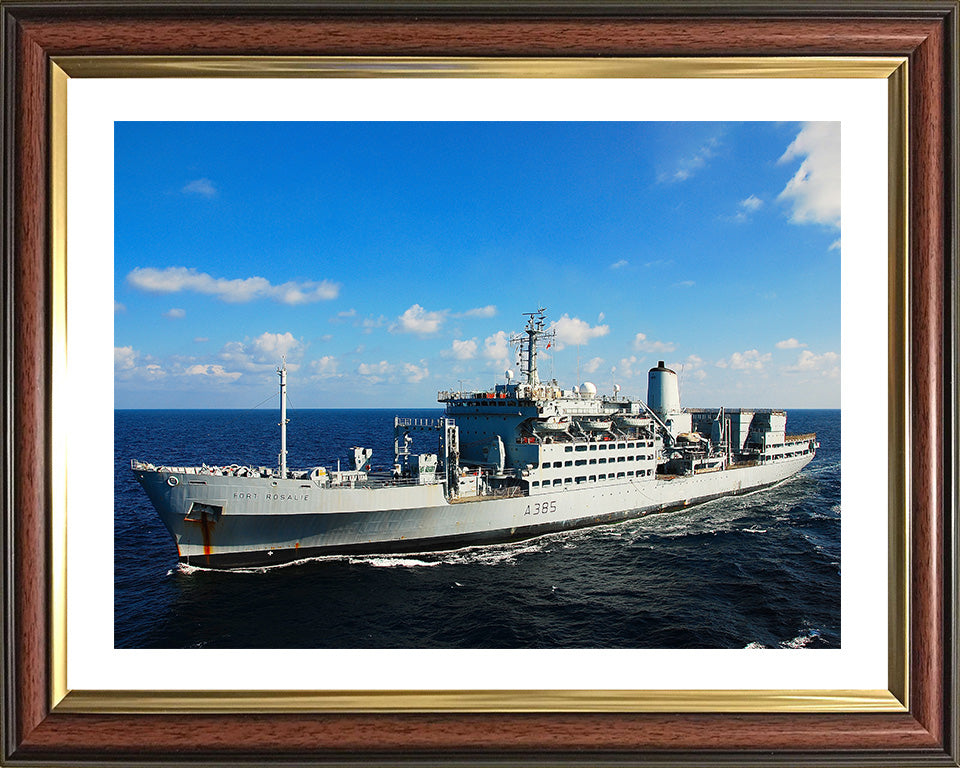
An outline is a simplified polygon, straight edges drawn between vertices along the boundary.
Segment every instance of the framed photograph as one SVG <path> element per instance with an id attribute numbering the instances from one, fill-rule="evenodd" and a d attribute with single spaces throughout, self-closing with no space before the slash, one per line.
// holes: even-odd
<path id="1" fill-rule="evenodd" d="M 18 764 L 154 762 L 435 763 L 838 764 L 958 764 L 956 437 L 957 4 L 730 6 L 710 10 L 667 5 L 426 5 L 76 4 L 3 2 L 5 453 L 3 760 Z M 597 446 L 636 477 L 644 428 L 665 463 L 659 473 L 709 484 L 723 461 L 759 467 L 809 461 L 818 440 L 778 439 L 777 398 L 751 384 L 775 368 L 776 390 L 800 410 L 793 431 L 839 434 L 843 406 L 843 555 L 840 569 L 840 459 L 821 469 L 819 507 L 794 528 L 777 556 L 794 584 L 760 608 L 780 632 L 694 630 L 710 620 L 689 616 L 685 632 L 637 642 L 638 614 L 632 635 L 572 634 L 505 619 L 471 642 L 411 625 L 397 641 L 329 611 L 337 580 L 299 566 L 269 588 L 310 593 L 287 604 L 312 615 L 286 616 L 282 598 L 242 599 L 237 589 L 265 590 L 263 574 L 190 575 L 197 566 L 259 567 L 326 543 L 292 532 L 289 546 L 224 547 L 209 531 L 227 505 L 237 511 L 261 490 L 293 503 L 325 486 L 473 488 L 487 506 L 529 500 L 545 526 L 563 489 L 563 460 L 505 474 L 523 451 L 565 446 L 563 415 L 518 421 L 516 446 L 442 433 L 440 466 L 457 480 L 431 478 L 437 458 L 407 451 L 408 435 L 436 414 L 400 413 L 395 458 L 380 477 L 364 450 L 344 472 L 330 453 L 324 470 L 287 470 L 286 379 L 336 405 L 416 403 L 444 372 L 441 400 L 467 424 L 560 378 L 552 366 L 575 371 L 576 388 L 555 396 L 577 407 L 571 451 Z M 753 245 L 792 249 L 761 264 L 730 251 L 725 267 L 602 246 L 576 226 L 589 198 L 613 231 L 628 214 L 655 241 L 654 216 L 715 232 L 757 229 Z M 413 546 L 414 560 L 345 560 L 342 577 L 392 609 L 403 595 L 477 607 L 449 571 Z M 145 517 L 114 515 L 141 481 L 163 516 L 163 487 L 229 484 L 232 501 L 212 490 L 174 515 L 189 530 L 156 557 Z M 246 425 L 172 423 L 176 412 L 125 409 L 241 406 L 279 374 L 281 415 L 266 440 Z M 511 230 L 501 208 L 541 193 L 550 212 L 571 211 L 569 255 L 525 225 Z M 749 303 L 752 312 L 717 322 L 731 349 L 691 347 L 681 316 L 695 294 L 698 304 Z M 498 268 L 540 273 L 549 302 L 579 298 L 586 309 L 542 312 L 532 278 L 481 291 L 463 275 Z M 647 303 L 667 325 L 630 328 L 628 356 L 596 348 L 615 339 L 633 286 L 659 294 Z M 759 444 L 741 409 L 719 412 L 708 397 L 725 386 L 755 398 L 769 423 Z M 775 545 L 758 521 L 745 514 L 725 541 L 741 555 Z M 222 432 L 229 445 L 280 446 L 278 469 L 243 453 L 235 466 L 209 437 Z M 544 596 L 498 591 L 503 602 L 558 601 L 554 614 L 582 607 L 545 575 Z M 178 587 L 168 615 L 147 616 L 159 566 Z M 802 338 L 775 318 L 806 306 L 824 315 Z M 323 241 L 330 271 L 294 268 L 308 244 Z M 612 586 L 588 601 L 607 627 L 621 592 Z M 462 213 L 447 205 L 470 178 L 487 185 Z M 764 348 L 741 343 L 733 328 L 743 321 L 764 324 Z M 290 333 L 291 307 L 315 312 L 309 339 Z M 211 252 L 174 262 L 155 255 L 157 242 L 183 255 L 206 238 Z M 213 451 L 190 469 L 171 466 L 188 445 Z M 537 561 L 569 561 L 576 546 L 562 538 Z M 709 191 L 710 171 L 738 180 L 732 197 Z M 672 411 L 674 368 L 694 409 Z M 526 330 L 508 314 L 529 293 L 532 304 Z M 294 170 L 323 182 L 279 191 Z M 570 482 L 603 485 L 608 473 L 577 475 L 571 459 Z M 646 176 L 623 185 L 624 169 L 644 159 Z M 607 287 L 588 303 L 581 272 Z M 180 454 L 165 458 L 159 433 L 175 436 Z M 203 619 L 219 601 L 219 630 L 206 633 Z M 313 621 L 331 628 L 325 643 L 303 630 Z M 495 238 L 534 252 L 518 262 Z M 506 342 L 524 337 L 517 372 Z M 204 379 L 210 400 L 177 383 Z M 461 147 L 471 146 L 472 174 L 463 176 Z M 396 586 L 399 567 L 422 586 Z M 337 303 L 348 274 L 354 298 Z M 819 605 L 806 593 L 830 583 Z M 253 244 L 283 243 L 268 257 Z M 411 611 L 379 614 L 390 625 Z M 423 221 L 448 238 L 427 239 Z M 452 577 L 430 587 L 425 572 Z M 658 251 L 695 244 L 679 237 Z"/>

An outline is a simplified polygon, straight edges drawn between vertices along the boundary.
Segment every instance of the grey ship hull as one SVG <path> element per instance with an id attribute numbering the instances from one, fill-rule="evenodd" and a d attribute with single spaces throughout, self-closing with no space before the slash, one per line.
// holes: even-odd
<path id="1" fill-rule="evenodd" d="M 368 487 L 318 487 L 303 479 L 278 479 L 209 475 L 185 469 L 134 469 L 136 475 L 175 540 L 180 562 L 201 567 L 224 568 L 269 566 L 322 555 L 423 552 L 525 539 L 548 533 L 629 519 L 657 512 L 677 510 L 724 496 L 737 495 L 773 485 L 800 471 L 813 457 L 812 453 L 764 463 L 687 476 L 636 478 L 511 497 L 485 497 L 447 502 L 441 484 Z M 207 508 L 219 511 L 215 515 L 200 511 Z"/>

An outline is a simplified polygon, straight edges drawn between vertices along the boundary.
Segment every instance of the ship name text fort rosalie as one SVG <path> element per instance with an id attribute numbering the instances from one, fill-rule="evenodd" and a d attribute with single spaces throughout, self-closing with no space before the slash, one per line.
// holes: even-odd
<path id="1" fill-rule="evenodd" d="M 198 567 L 223 568 L 268 566 L 323 555 L 439 551 L 529 538 L 542 534 L 682 509 L 705 501 L 767 487 L 794 475 L 812 460 L 819 445 L 814 434 L 787 436 L 784 410 L 735 408 L 683 409 L 680 404 L 677 374 L 661 362 L 649 371 L 646 402 L 621 397 L 617 386 L 610 397 L 600 396 L 590 382 L 568 390 L 538 377 L 538 345 L 550 337 L 543 310 L 529 314 L 525 330 L 514 338 L 519 350 L 521 374 L 516 382 L 511 370 L 491 391 L 439 392 L 446 413 L 438 419 L 394 418 L 394 459 L 392 471 L 370 470 L 371 449 L 353 447 L 349 469 L 287 468 L 286 427 L 286 367 L 280 367 L 280 449 L 278 466 L 181 467 L 132 460 L 132 469 L 173 537 L 180 562 Z M 436 453 L 413 453 L 411 433 L 435 433 Z"/>

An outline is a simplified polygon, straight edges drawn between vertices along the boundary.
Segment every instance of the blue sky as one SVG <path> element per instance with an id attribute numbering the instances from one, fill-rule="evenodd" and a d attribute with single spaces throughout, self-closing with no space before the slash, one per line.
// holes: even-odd
<path id="1" fill-rule="evenodd" d="M 522 313 L 545 307 L 558 341 L 540 361 L 541 376 L 569 385 L 589 379 L 604 393 L 619 383 L 624 393 L 645 397 L 646 370 L 662 359 L 680 371 L 684 406 L 840 407 L 840 123 L 347 123 L 119 123 L 115 127 L 115 402 L 117 407 L 252 407 L 276 391 L 276 366 L 286 354 L 292 407 L 431 407 L 439 389 L 492 386 L 517 364 L 506 340 L 523 326 Z"/>

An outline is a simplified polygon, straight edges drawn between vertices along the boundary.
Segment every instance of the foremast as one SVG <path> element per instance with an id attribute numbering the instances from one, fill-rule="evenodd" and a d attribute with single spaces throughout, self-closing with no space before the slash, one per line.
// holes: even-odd
<path id="1" fill-rule="evenodd" d="M 287 409 L 286 378 L 286 371 L 285 358 L 282 358 L 282 365 L 276 370 L 279 376 L 280 396 L 280 420 L 281 436 L 280 451 L 278 459 L 280 478 L 287 478 L 287 425 L 288 421 L 286 413 Z"/>
<path id="2" fill-rule="evenodd" d="M 537 356 L 539 339 L 548 340 L 547 349 L 555 336 L 555 332 L 551 330 L 545 330 L 546 319 L 545 308 L 539 307 L 536 312 L 522 313 L 528 317 L 528 321 L 523 333 L 515 335 L 510 342 L 518 346 L 519 365 L 526 377 L 526 383 L 531 386 L 537 386 L 540 382 L 537 369 Z"/>

